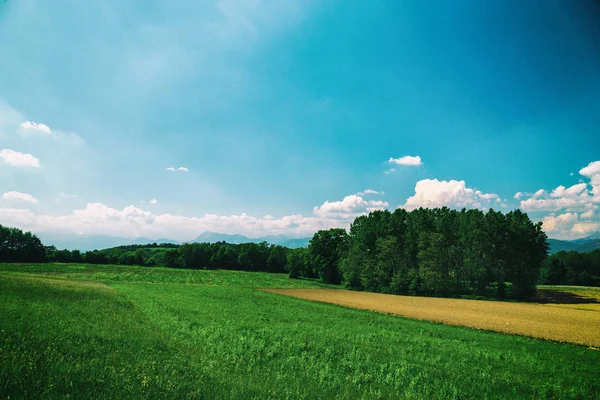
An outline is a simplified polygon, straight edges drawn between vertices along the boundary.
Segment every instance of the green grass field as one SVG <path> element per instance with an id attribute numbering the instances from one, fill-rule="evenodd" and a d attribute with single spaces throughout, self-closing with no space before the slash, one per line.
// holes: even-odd
<path id="1" fill-rule="evenodd" d="M 599 398 L 600 350 L 406 319 L 291 298 L 253 289 L 259 287 L 323 287 L 315 282 L 290 280 L 284 275 L 222 271 L 192 271 L 134 267 L 75 265 L 34 265 L 0 264 L 0 398 L 130 398 L 263 398 L 284 399 L 313 398 L 417 398 L 421 399 L 496 398 Z"/>

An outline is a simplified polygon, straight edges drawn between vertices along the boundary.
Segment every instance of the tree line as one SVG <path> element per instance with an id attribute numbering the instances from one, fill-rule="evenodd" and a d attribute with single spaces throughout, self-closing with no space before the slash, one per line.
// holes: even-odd
<path id="1" fill-rule="evenodd" d="M 279 245 L 270 245 L 266 242 L 258 243 L 230 244 L 223 241 L 216 243 L 188 243 L 180 245 L 173 244 L 129 245 L 100 250 L 90 251 L 83 253 L 77 250 L 59 250 L 52 246 L 47 248 L 47 260 L 53 262 L 83 262 L 93 264 L 108 264 L 154 266 L 163 266 L 173 268 L 204 269 L 225 269 L 249 271 L 286 272 L 287 258 L 290 249 Z"/>
<path id="2" fill-rule="evenodd" d="M 290 273 L 294 276 L 314 276 L 316 271 L 324 282 L 336 284 L 341 283 L 350 289 L 397 294 L 445 296 L 480 296 L 502 298 L 508 297 L 523 298 L 529 297 L 534 293 L 539 271 L 547 255 L 548 244 L 540 223 L 533 223 L 526 214 L 517 209 L 506 214 L 492 210 L 485 213 L 477 209 L 457 211 L 445 207 L 432 209 L 417 209 L 409 212 L 403 209 L 375 211 L 355 219 L 348 233 L 341 228 L 317 232 L 309 243 L 305 263 Z"/>
<path id="3" fill-rule="evenodd" d="M 551 255 L 546 259 L 540 271 L 539 284 L 566 285 L 600 286 L 600 248 L 594 251 L 587 253 L 581 253 L 573 251 L 561 251 Z"/>
<path id="4" fill-rule="evenodd" d="M 0 261 L 5 262 L 44 262 L 46 258 L 46 254 L 45 249 L 39 238 L 30 232 L 24 232 L 20 229 L 8 227 L 0 225 Z"/>

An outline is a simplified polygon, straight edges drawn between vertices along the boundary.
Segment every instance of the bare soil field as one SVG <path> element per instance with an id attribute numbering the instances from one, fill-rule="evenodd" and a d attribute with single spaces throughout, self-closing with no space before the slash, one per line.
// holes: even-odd
<path id="1" fill-rule="evenodd" d="M 600 303 L 596 297 L 581 297 L 575 304 L 555 303 L 544 304 L 454 299 L 392 295 L 332 289 L 265 289 L 266 291 L 303 299 L 335 304 L 347 307 L 454 325 L 527 336 L 596 347 L 600 347 Z"/>

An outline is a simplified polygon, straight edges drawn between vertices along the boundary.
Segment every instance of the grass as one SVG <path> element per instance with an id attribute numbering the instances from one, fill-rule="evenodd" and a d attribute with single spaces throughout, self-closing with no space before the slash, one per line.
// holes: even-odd
<path id="1" fill-rule="evenodd" d="M 251 272 L 220 270 L 198 270 L 131 266 L 49 263 L 47 264 L 0 264 L 0 273 L 23 274 L 30 276 L 44 276 L 62 279 L 87 280 L 105 282 L 133 282 L 173 284 L 227 286 L 259 288 L 302 288 L 333 287 L 314 280 L 290 280 L 287 274 L 279 274 L 260 272 Z"/>
<path id="2" fill-rule="evenodd" d="M 156 275 L 141 267 L 109 267 L 56 265 L 50 266 L 0 265 L 0 320 L 0 397 L 5 398 L 306 398 L 483 398 L 597 398 L 599 392 L 600 352 L 581 347 L 407 319 L 292 298 L 253 289 L 266 283 L 272 287 L 316 287 L 312 282 L 285 280 L 279 275 L 246 274 L 226 271 L 194 271 L 158 270 Z"/>
<path id="3" fill-rule="evenodd" d="M 510 302 L 455 299 L 429 297 L 401 296 L 376 293 L 326 289 L 264 289 L 272 292 L 304 299 L 340 305 L 357 309 L 368 310 L 417 319 L 488 330 L 512 334 L 516 334 L 564 342 L 576 343 L 600 348 L 600 303 L 593 297 L 578 296 L 575 304 L 545 304 Z M 567 300 L 573 301 L 573 297 L 567 297 Z"/>

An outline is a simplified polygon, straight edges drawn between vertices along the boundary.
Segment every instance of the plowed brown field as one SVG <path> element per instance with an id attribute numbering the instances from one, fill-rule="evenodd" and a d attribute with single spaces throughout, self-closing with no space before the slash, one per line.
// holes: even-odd
<path id="1" fill-rule="evenodd" d="M 310 300 L 335 304 L 347 307 L 396 315 L 420 320 L 424 320 L 507 333 L 600 347 L 600 303 L 572 304 L 542 304 L 507 302 L 454 299 L 392 295 L 332 289 L 264 289 L 269 292 Z"/>

